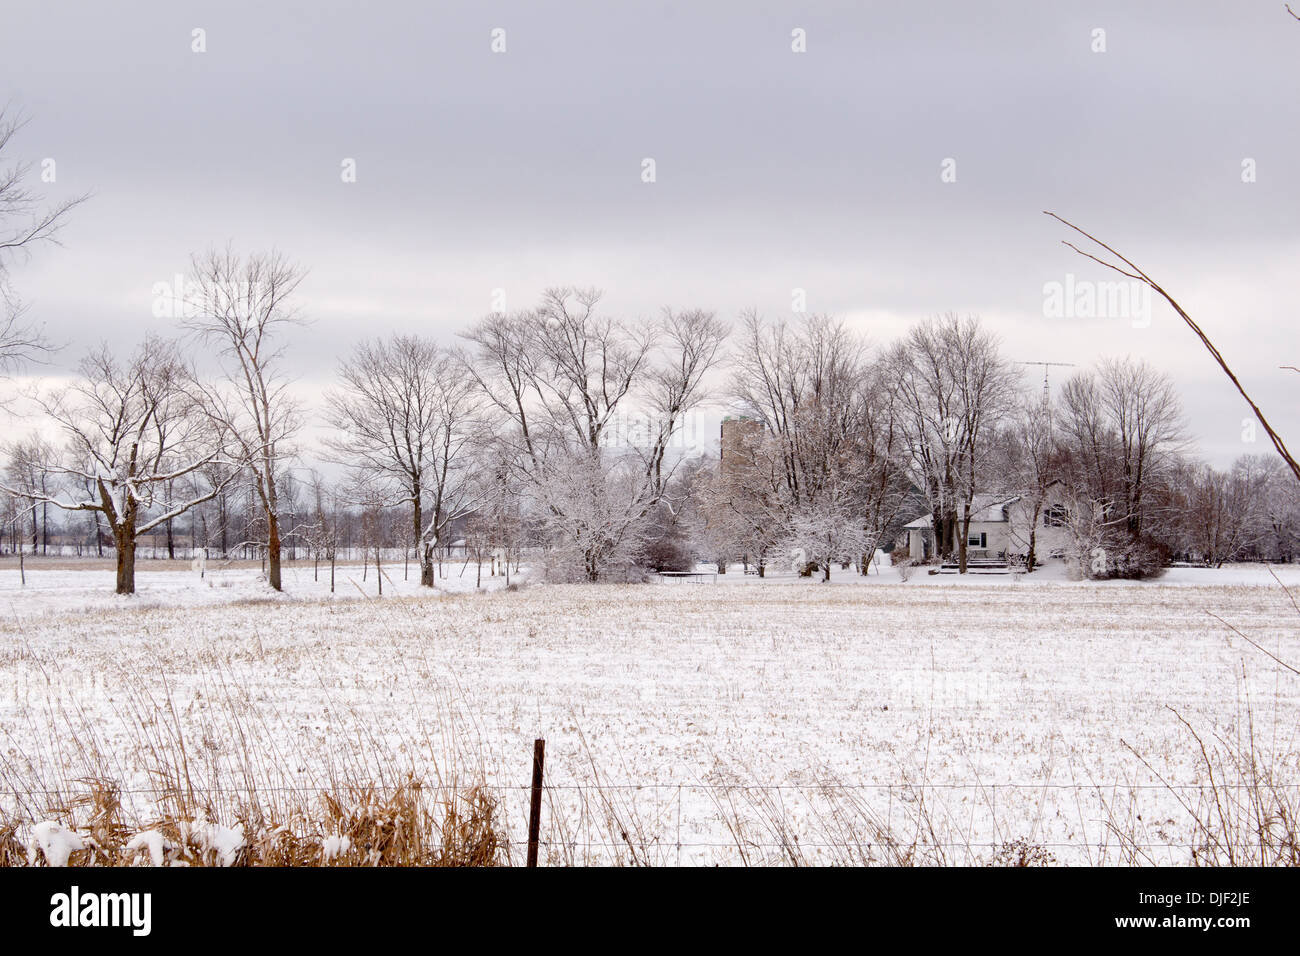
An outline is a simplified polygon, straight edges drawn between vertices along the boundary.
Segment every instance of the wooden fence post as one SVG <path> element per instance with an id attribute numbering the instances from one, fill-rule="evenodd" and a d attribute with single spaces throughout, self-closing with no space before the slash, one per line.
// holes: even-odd
<path id="1" fill-rule="evenodd" d="M 538 856 L 545 744 L 545 739 L 536 739 L 534 744 L 528 843 L 527 858 L 527 867 L 537 867 Z"/>

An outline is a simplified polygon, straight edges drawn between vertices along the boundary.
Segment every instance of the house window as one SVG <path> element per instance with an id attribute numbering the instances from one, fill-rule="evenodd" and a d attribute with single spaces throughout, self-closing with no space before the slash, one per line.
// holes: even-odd
<path id="1" fill-rule="evenodd" d="M 1043 521 L 1044 526 L 1049 527 L 1065 527 L 1068 517 L 1068 511 L 1062 506 L 1057 505 L 1048 507 L 1044 512 Z"/>
<path id="2" fill-rule="evenodd" d="M 986 533 L 982 532 L 978 533 L 971 532 L 968 537 L 968 547 L 986 549 Z"/>

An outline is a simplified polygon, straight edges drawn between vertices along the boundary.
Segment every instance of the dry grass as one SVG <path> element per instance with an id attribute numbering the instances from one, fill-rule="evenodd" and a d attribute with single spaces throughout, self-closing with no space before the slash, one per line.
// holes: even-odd
<path id="1" fill-rule="evenodd" d="M 87 790 L 68 804 L 48 808 L 46 817 L 74 836 L 79 848 L 72 851 L 66 865 L 107 867 L 147 865 L 192 866 L 235 866 L 482 867 L 508 864 L 508 844 L 498 831 L 498 804 L 487 791 L 477 787 L 463 794 L 430 792 L 414 779 L 386 794 L 370 788 L 352 795 L 323 793 L 315 807 L 306 802 L 282 816 L 270 816 L 251 800 L 229 827 L 207 818 L 204 806 L 196 806 L 183 816 L 171 814 L 132 825 L 126 822 L 117 787 L 107 780 L 86 780 Z M 50 865 L 47 852 L 34 833 L 24 842 L 19 836 L 20 824 L 9 821 L 0 823 L 0 866 Z"/>
<path id="2" fill-rule="evenodd" d="M 1148 848 L 1155 842 L 1181 839 L 1186 847 L 1185 864 L 1198 867 L 1300 867 L 1300 788 L 1293 782 L 1296 772 L 1294 756 L 1271 752 L 1248 730 L 1244 741 L 1215 734 L 1208 741 L 1191 723 L 1184 721 L 1189 747 L 1199 755 L 1203 771 L 1202 781 L 1194 787 L 1162 780 L 1166 791 L 1179 808 L 1173 815 L 1144 813 L 1144 802 L 1137 791 L 1118 791 L 1102 802 L 1106 824 L 1115 842 L 1116 862 L 1130 866 L 1159 864 Z M 1129 748 L 1136 761 L 1158 777 L 1160 771 L 1139 751 Z"/>
<path id="3" fill-rule="evenodd" d="M 0 786 L 10 799 L 0 802 L 0 866 L 47 865 L 52 862 L 37 832 L 54 826 L 64 847 L 75 846 L 65 861 L 72 866 L 496 866 L 510 863 L 510 842 L 497 793 L 482 784 L 482 773 L 464 769 L 472 753 L 433 736 L 394 748 L 382 742 L 386 730 L 351 714 L 352 739 L 322 744 L 317 752 L 287 753 L 277 742 L 287 717 L 256 706 L 255 690 L 232 682 L 216 668 L 211 714 L 196 722 L 170 691 L 158 698 L 137 685 L 115 704 L 117 719 L 130 728 L 131 765 L 100 739 L 93 717 L 79 709 L 50 706 L 42 719 L 49 733 L 36 751 L 20 750 L 11 734 L 0 756 Z M 305 760 L 326 768 L 324 778 L 303 778 L 277 771 Z M 410 749 L 419 743 L 452 759 L 428 760 Z M 440 713 L 433 724 L 456 727 L 455 714 Z M 347 705 L 339 701 L 339 719 L 345 722 Z"/>
<path id="4" fill-rule="evenodd" d="M 1244 663 L 1235 731 L 1204 733 L 1172 706 L 1167 708 L 1182 726 L 1203 775 L 1203 784 L 1193 789 L 1167 782 L 1141 752 L 1125 742 L 1124 746 L 1164 784 L 1192 825 L 1188 846 L 1191 864 L 1200 867 L 1236 866 L 1300 867 L 1300 787 L 1294 782 L 1300 774 L 1300 764 L 1294 750 L 1294 724 L 1278 728 L 1275 702 L 1273 723 L 1262 734 L 1253 702 L 1246 690 Z M 1146 828 L 1132 805 L 1122 816 L 1108 808 L 1109 828 L 1120 839 L 1125 861 L 1132 864 L 1152 862 L 1139 840 Z M 1272 665 L 1277 683 L 1293 685 L 1300 672 L 1295 663 L 1273 652 L 1254 636 L 1210 611 L 1209 616 L 1247 643 L 1258 655 L 1257 660 Z M 1285 614 L 1300 623 L 1300 602 L 1274 572 L 1273 578 L 1291 606 Z"/>

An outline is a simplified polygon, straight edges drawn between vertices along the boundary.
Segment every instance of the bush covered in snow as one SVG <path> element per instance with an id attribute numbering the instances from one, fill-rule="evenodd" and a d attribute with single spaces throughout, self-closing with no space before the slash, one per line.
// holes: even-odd
<path id="1" fill-rule="evenodd" d="M 1131 580 L 1150 580 L 1162 576 L 1169 567 L 1170 551 L 1165 545 L 1146 535 L 1132 535 L 1127 532 L 1117 531 L 1106 535 L 1085 552 L 1076 555 L 1083 576 L 1092 580 L 1124 579 Z"/>

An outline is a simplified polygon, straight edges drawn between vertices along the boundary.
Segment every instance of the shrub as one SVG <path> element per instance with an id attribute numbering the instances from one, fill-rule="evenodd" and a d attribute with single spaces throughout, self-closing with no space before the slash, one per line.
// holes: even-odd
<path id="1" fill-rule="evenodd" d="M 1075 554 L 1082 576 L 1095 580 L 1119 579 L 1148 580 L 1157 578 L 1164 574 L 1170 563 L 1170 551 L 1166 546 L 1147 535 L 1134 535 L 1126 531 L 1115 530 L 1105 535 L 1090 548 L 1082 548 Z"/>
<path id="2" fill-rule="evenodd" d="M 675 528 L 668 528 L 651 537 L 647 542 L 642 558 L 644 565 L 656 571 L 689 571 L 695 567 L 695 559 L 685 535 Z"/>

